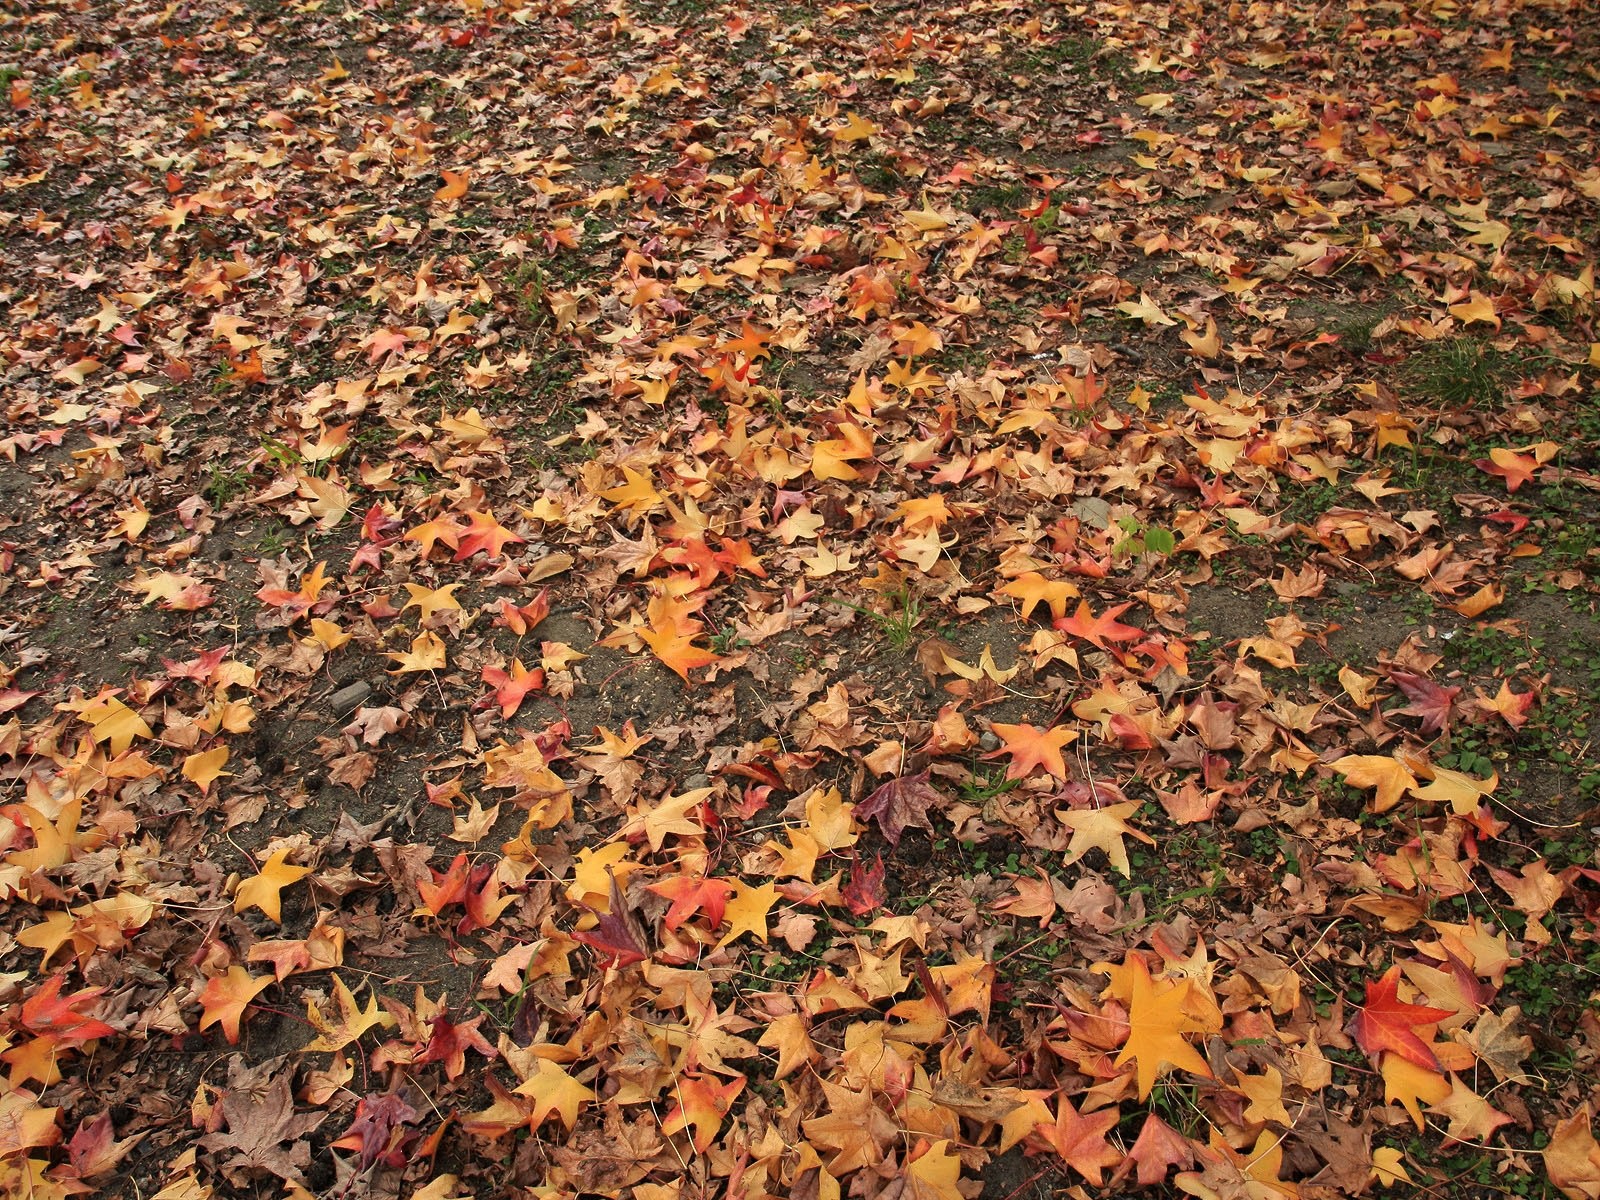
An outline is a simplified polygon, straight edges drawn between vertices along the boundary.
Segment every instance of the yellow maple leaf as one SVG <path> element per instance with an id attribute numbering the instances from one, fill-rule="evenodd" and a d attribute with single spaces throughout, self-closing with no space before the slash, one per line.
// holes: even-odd
<path id="1" fill-rule="evenodd" d="M 834 140 L 849 143 L 868 139 L 879 132 L 879 127 L 871 121 L 852 111 L 847 113 L 846 124 L 832 133 Z"/>
<path id="2" fill-rule="evenodd" d="M 220 777 L 229 776 L 233 773 L 222 770 L 229 757 L 229 748 L 225 745 L 218 745 L 209 750 L 186 755 L 182 767 L 182 774 L 200 787 L 202 794 L 207 794 L 210 784 Z"/>
<path id="3" fill-rule="evenodd" d="M 801 1013 L 790 1013 L 771 1020 L 758 1042 L 759 1047 L 778 1050 L 779 1059 L 774 1078 L 780 1079 L 819 1056 L 810 1036 L 806 1019 Z"/>
<path id="4" fill-rule="evenodd" d="M 1068 600 L 1080 597 L 1079 589 L 1069 581 L 1047 579 L 1037 571 L 1027 571 L 998 588 L 996 593 L 1024 601 L 1021 615 L 1025 620 L 1040 603 L 1047 605 L 1053 618 L 1065 618 Z"/>
<path id="5" fill-rule="evenodd" d="M 1372 1153 L 1369 1181 L 1374 1182 L 1385 1188 L 1401 1183 L 1411 1184 L 1412 1180 L 1403 1166 L 1403 1153 L 1395 1147 L 1375 1147 Z"/>
<path id="6" fill-rule="evenodd" d="M 385 655 L 400 664 L 389 674 L 409 673 L 440 669 L 446 665 L 447 660 L 445 643 L 432 632 L 424 631 L 414 639 L 410 651 L 406 653 L 390 652 Z"/>
<path id="7" fill-rule="evenodd" d="M 513 1091 L 518 1095 L 530 1097 L 535 1101 L 528 1119 L 529 1128 L 536 1128 L 552 1115 L 558 1116 L 568 1130 L 574 1128 L 580 1107 L 596 1100 L 593 1089 L 579 1082 L 560 1065 L 547 1058 L 539 1057 L 534 1071 Z M 538 1047 L 529 1047 L 537 1053 Z"/>
<path id="8" fill-rule="evenodd" d="M 258 874 L 242 882 L 235 893 L 233 906 L 236 913 L 252 907 L 258 908 L 275 923 L 281 923 L 281 889 L 300 880 L 310 873 L 310 868 L 287 864 L 288 849 L 281 847 L 270 855 Z"/>
<path id="9" fill-rule="evenodd" d="M 1501 326 L 1501 322 L 1492 299 L 1475 290 L 1469 291 L 1469 297 L 1467 301 L 1451 305 L 1448 311 L 1465 325 L 1476 323 L 1491 324 L 1497 331 Z"/>
<path id="10" fill-rule="evenodd" d="M 376 994 L 370 995 L 366 1008 L 362 1009 L 341 977 L 336 974 L 333 978 L 337 1017 L 330 1017 L 320 1010 L 313 998 L 307 997 L 307 1020 L 318 1033 L 318 1037 L 305 1046 L 305 1050 L 316 1052 L 336 1051 L 354 1043 L 366 1032 L 375 1027 L 387 1029 L 397 1026 L 397 1017 L 381 1009 Z"/>
<path id="11" fill-rule="evenodd" d="M 1449 802 L 1454 813 L 1461 816 L 1471 816 L 1477 812 L 1484 798 L 1492 794 L 1498 784 L 1498 774 L 1493 772 L 1488 779 L 1480 779 L 1462 772 L 1440 767 L 1429 767 L 1433 779 L 1427 786 L 1413 789 L 1412 794 L 1422 799 Z"/>
<path id="12" fill-rule="evenodd" d="M 1126 819 L 1137 810 L 1137 803 L 1129 801 L 1095 809 L 1073 810 L 1057 810 L 1056 814 L 1073 832 L 1063 866 L 1079 861 L 1091 849 L 1103 849 L 1113 867 L 1126 877 L 1131 877 L 1131 870 L 1123 837 L 1128 834 L 1147 844 L 1154 844 L 1153 838 L 1128 824 Z"/>
<path id="13" fill-rule="evenodd" d="M 758 887 L 751 887 L 736 878 L 734 882 L 734 890 L 725 907 L 725 917 L 730 925 L 717 945 L 718 950 L 724 947 L 748 931 L 763 943 L 767 942 L 767 915 L 777 899 L 776 885 L 770 881 Z"/>
<path id="14" fill-rule="evenodd" d="M 150 738 L 153 732 L 141 717 L 113 694 L 104 693 L 90 701 L 74 702 L 64 706 L 77 711 L 79 717 L 91 726 L 91 738 L 97 742 L 108 742 L 112 756 L 120 755 L 129 748 L 135 738 Z"/>
<path id="15" fill-rule="evenodd" d="M 1393 757 L 1384 755 L 1346 755 L 1328 765 L 1343 777 L 1346 783 L 1355 788 L 1376 788 L 1373 804 L 1373 812 L 1380 813 L 1394 807 L 1405 792 L 1418 788 L 1418 781 L 1406 766 Z"/>
<path id="16" fill-rule="evenodd" d="M 621 485 L 600 492 L 599 497 L 626 511 L 640 513 L 652 511 L 663 503 L 663 497 L 655 488 L 648 477 L 630 467 L 622 467 L 625 482 Z"/>
<path id="17" fill-rule="evenodd" d="M 1148 292 L 1141 291 L 1139 301 L 1125 301 L 1116 306 L 1118 311 L 1132 318 L 1139 319 L 1147 326 L 1172 326 L 1179 323 L 1170 317 L 1149 297 Z"/>
<path id="18" fill-rule="evenodd" d="M 704 832 L 704 825 L 692 815 L 715 790 L 712 786 L 689 790 L 677 796 L 666 796 L 652 808 L 636 807 L 630 820 L 619 836 L 630 837 L 643 831 L 652 851 L 659 851 L 668 833 L 699 838 Z"/>
<path id="19" fill-rule="evenodd" d="M 435 613 L 441 611 L 462 611 L 462 605 L 454 598 L 454 592 L 463 585 L 457 582 L 435 589 L 409 582 L 405 584 L 411 598 L 402 607 L 402 612 L 412 607 L 418 607 L 420 614 L 420 622 L 425 625 L 431 621 Z"/>
<path id="20" fill-rule="evenodd" d="M 326 651 L 336 650 L 350 641 L 352 634 L 340 628 L 336 623 L 320 618 L 311 618 L 311 638 L 306 640 L 317 643 Z"/>
<path id="21" fill-rule="evenodd" d="M 1152 980 L 1144 960 L 1135 953 L 1129 957 L 1128 965 L 1131 969 L 1131 989 L 1128 1020 L 1129 1035 L 1114 1063 L 1119 1067 L 1130 1061 L 1135 1061 L 1138 1095 L 1141 1102 L 1147 1099 L 1163 1067 L 1174 1067 L 1210 1078 L 1213 1074 L 1206 1062 L 1183 1035 L 1198 1031 L 1197 1022 L 1186 1011 L 1187 994 L 1194 981 L 1187 979 L 1177 982 Z"/>

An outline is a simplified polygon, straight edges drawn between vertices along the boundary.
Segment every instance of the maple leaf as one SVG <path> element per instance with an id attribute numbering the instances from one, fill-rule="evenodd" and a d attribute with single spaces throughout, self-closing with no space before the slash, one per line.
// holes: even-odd
<path id="1" fill-rule="evenodd" d="M 875 855 L 871 865 L 859 860 L 852 865 L 849 881 L 841 891 L 841 896 L 852 913 L 860 917 L 882 906 L 887 898 L 884 882 L 884 866 L 881 855 Z"/>
<path id="2" fill-rule="evenodd" d="M 203 795 L 208 792 L 210 784 L 218 779 L 233 774 L 222 769 L 229 757 L 229 748 L 225 745 L 219 745 L 209 750 L 188 755 L 184 758 L 181 769 L 183 776 L 198 785 Z"/>
<path id="3" fill-rule="evenodd" d="M 1067 777 L 1066 766 L 1060 750 L 1069 742 L 1074 741 L 1079 737 L 1077 728 L 1065 726 L 1042 730 L 1030 724 L 993 723 L 990 730 L 1004 742 L 1004 748 L 991 753 L 988 757 L 995 757 L 1003 753 L 1012 756 L 1006 775 L 1006 779 L 1021 779 L 1031 773 L 1035 767 L 1042 766 L 1052 775 L 1064 781 Z"/>
<path id="4" fill-rule="evenodd" d="M 1418 780 L 1405 765 L 1392 756 L 1378 755 L 1346 755 L 1328 765 L 1342 776 L 1346 783 L 1354 787 L 1376 789 L 1372 810 L 1379 814 L 1394 807 L 1406 792 L 1418 788 Z"/>
<path id="5" fill-rule="evenodd" d="M 502 718 L 509 719 L 519 710 L 523 701 L 530 692 L 542 690 L 545 684 L 545 671 L 541 668 L 528 669 L 519 658 L 514 658 L 509 673 L 499 667 L 487 666 L 482 669 L 481 679 L 495 688 L 494 701 L 500 707 Z"/>
<path id="6" fill-rule="evenodd" d="M 391 1013 L 381 1012 L 376 994 L 370 994 L 366 1009 L 362 1009 L 341 977 L 336 974 L 333 978 L 334 998 L 338 1015 L 332 1019 L 321 1011 L 312 997 L 307 996 L 307 1022 L 318 1031 L 318 1036 L 304 1047 L 309 1051 L 337 1051 L 358 1041 L 369 1029 L 376 1028 L 391 1029 L 398 1021 Z"/>
<path id="7" fill-rule="evenodd" d="M 795 1070 L 818 1057 L 818 1052 L 810 1036 L 807 1019 L 801 1013 L 788 1013 L 771 1021 L 757 1043 L 760 1047 L 778 1050 L 779 1059 L 774 1078 L 782 1079 Z"/>
<path id="8" fill-rule="evenodd" d="M 1392 965 L 1380 979 L 1367 985 L 1364 1001 L 1349 1024 L 1348 1029 L 1362 1049 L 1375 1060 L 1382 1052 L 1393 1052 L 1409 1062 L 1432 1071 L 1439 1071 L 1439 1061 L 1432 1048 L 1415 1032 L 1416 1028 L 1432 1025 L 1453 1015 L 1451 1010 L 1405 1003 L 1398 999 L 1399 965 Z"/>
<path id="9" fill-rule="evenodd" d="M 66 1145 L 72 1170 L 78 1179 L 87 1180 L 111 1172 L 144 1139 L 142 1134 L 118 1141 L 113 1138 L 115 1132 L 110 1113 L 105 1112 L 89 1120 L 82 1122 Z M 6 1123 L 5 1115 L 0 1115 L 0 1126 Z M 0 1140 L 0 1153 L 8 1152 Z"/>
<path id="10" fill-rule="evenodd" d="M 1464 1084 L 1459 1076 L 1452 1074 L 1450 1095 L 1433 1105 L 1428 1111 L 1450 1118 L 1446 1136 L 1451 1139 L 1480 1145 L 1487 1142 L 1497 1128 L 1511 1123 L 1512 1118 L 1494 1107 Z"/>
<path id="11" fill-rule="evenodd" d="M 120 755 L 129 749 L 135 739 L 153 737 L 152 730 L 139 715 L 125 704 L 112 691 L 107 690 L 91 700 L 69 701 L 59 707 L 77 713 L 78 717 L 91 726 L 91 736 L 95 742 L 107 742 L 112 755 Z"/>
<path id="12" fill-rule="evenodd" d="M 1297 1197 L 1300 1193 L 1296 1185 L 1279 1179 L 1284 1156 L 1284 1135 L 1265 1129 L 1258 1135 L 1254 1146 L 1243 1151 L 1236 1150 L 1220 1137 L 1220 1131 L 1213 1129 L 1211 1146 L 1197 1148 L 1197 1160 L 1203 1171 L 1180 1173 L 1173 1181 L 1182 1192 L 1209 1200 L 1244 1198 L 1251 1200 L 1268 1200 L 1273 1197 Z"/>
<path id="13" fill-rule="evenodd" d="M 326 970 L 339 966 L 343 961 L 345 930 L 326 923 L 325 917 L 319 916 L 318 922 L 303 940 L 258 940 L 249 947 L 248 961 L 252 963 L 270 963 L 279 982 L 293 974 L 304 972 Z"/>
<path id="14" fill-rule="evenodd" d="M 1106 1142 L 1105 1136 L 1118 1122 L 1120 1113 L 1116 1108 L 1102 1109 L 1085 1116 L 1063 1095 L 1058 1101 L 1054 1122 L 1036 1127 L 1033 1135 L 1056 1152 L 1062 1160 L 1096 1186 L 1101 1184 L 1105 1168 L 1118 1166 L 1125 1156 Z"/>
<path id="15" fill-rule="evenodd" d="M 417 1120 L 419 1113 L 398 1093 L 363 1096 L 358 1103 L 355 1115 L 345 1134 L 331 1143 L 334 1148 L 357 1151 L 357 1163 L 364 1170 L 380 1164 L 393 1169 L 403 1167 L 408 1160 L 407 1149 L 417 1136 L 416 1131 L 406 1128 Z"/>
<path id="16" fill-rule="evenodd" d="M 325 562 L 318 561 L 310 572 L 302 577 L 300 587 L 292 592 L 285 588 L 266 584 L 254 594 L 265 603 L 280 609 L 291 621 L 298 620 L 322 601 L 321 594 L 328 582 L 325 573 Z M 270 578 L 283 579 L 283 572 L 274 570 L 270 575 L 263 564 L 263 574 Z"/>
<path id="17" fill-rule="evenodd" d="M 693 645 L 694 632 L 673 625 L 665 628 L 642 628 L 637 630 L 637 635 L 660 661 L 680 676 L 686 683 L 691 682 L 689 671 L 719 662 L 719 656 L 710 649 Z"/>
<path id="18" fill-rule="evenodd" d="M 1117 310 L 1132 318 L 1140 320 L 1147 326 L 1172 326 L 1179 323 L 1168 315 L 1150 298 L 1148 292 L 1142 292 L 1138 301 L 1126 301 L 1117 305 Z"/>
<path id="19" fill-rule="evenodd" d="M 403 540 L 417 542 L 420 548 L 419 555 L 422 560 L 427 559 L 435 543 L 440 542 L 453 551 L 459 549 L 462 527 L 451 517 L 439 516 L 412 528 L 402 535 Z"/>
<path id="20" fill-rule="evenodd" d="M 469 510 L 466 514 L 469 520 L 468 526 L 459 531 L 459 542 L 453 561 L 463 561 L 482 551 L 490 562 L 502 555 L 505 545 L 524 543 L 526 539 L 501 526 L 495 519 L 492 511 L 481 511 Z"/>
<path id="21" fill-rule="evenodd" d="M 1541 467 L 1553 458 L 1559 449 L 1554 442 L 1542 442 L 1519 451 L 1501 447 L 1491 449 L 1488 459 L 1475 460 L 1474 464 L 1486 473 L 1500 477 L 1504 480 L 1508 492 L 1515 492 L 1524 484 L 1533 480 Z"/>
<path id="22" fill-rule="evenodd" d="M 414 1060 L 418 1065 L 433 1062 L 443 1063 L 447 1079 L 456 1079 L 465 1071 L 465 1051 L 473 1050 L 491 1060 L 498 1058 L 498 1051 L 482 1037 L 479 1027 L 487 1014 L 481 1013 L 463 1022 L 452 1022 L 446 1014 L 441 1013 L 433 1018 L 429 1041 L 423 1053 Z"/>
<path id="23" fill-rule="evenodd" d="M 1179 1134 L 1155 1113 L 1150 1111 L 1146 1117 L 1140 1133 L 1112 1178 L 1113 1185 L 1123 1177 L 1130 1168 L 1137 1167 L 1136 1180 L 1141 1187 L 1153 1187 L 1164 1183 L 1172 1167 L 1188 1168 L 1194 1162 L 1194 1151 L 1188 1139 Z"/>
<path id="24" fill-rule="evenodd" d="M 429 869 L 430 880 L 418 880 L 417 889 L 423 903 L 414 915 L 426 914 L 437 916 L 447 907 L 464 899 L 467 890 L 470 874 L 469 862 L 466 853 L 458 853 L 442 873 Z"/>
<path id="25" fill-rule="evenodd" d="M 435 589 L 431 589 L 408 581 L 405 585 L 410 596 L 406 604 L 402 606 L 401 612 L 416 607 L 419 611 L 421 624 L 426 625 L 431 622 L 435 613 L 441 611 L 462 611 L 462 606 L 453 593 L 463 585 L 454 583 Z"/>
<path id="26" fill-rule="evenodd" d="M 615 874 L 608 866 L 609 904 L 607 911 L 598 914 L 593 930 L 579 930 L 572 934 L 574 940 L 588 945 L 601 952 L 600 963 L 608 968 L 620 968 L 649 959 L 644 937 L 624 899 Z"/>
<path id="27" fill-rule="evenodd" d="M 1420 799 L 1447 801 L 1457 815 L 1469 817 L 1476 813 L 1485 798 L 1493 793 L 1499 782 L 1497 773 L 1486 780 L 1441 767 L 1429 766 L 1428 771 L 1432 780 L 1427 786 L 1414 789 L 1413 794 Z"/>
<path id="28" fill-rule="evenodd" d="M 230 967 L 226 975 L 215 976 L 208 980 L 199 998 L 204 1010 L 198 1027 L 202 1032 L 213 1024 L 220 1024 L 229 1043 L 237 1045 L 240 1035 L 240 1024 L 245 1009 L 261 991 L 274 982 L 273 976 L 252 977 L 243 967 L 235 965 Z"/>
<path id="29" fill-rule="evenodd" d="M 1197 1029 L 1197 1022 L 1185 1009 L 1191 982 L 1153 981 L 1143 958 L 1133 953 L 1128 959 L 1131 981 L 1127 1039 L 1114 1062 L 1119 1067 L 1130 1061 L 1135 1062 L 1138 1097 L 1141 1102 L 1147 1099 L 1163 1067 L 1172 1067 L 1210 1078 L 1212 1070 L 1183 1035 Z"/>
<path id="30" fill-rule="evenodd" d="M 1131 875 L 1131 869 L 1123 837 L 1128 834 L 1147 844 L 1154 844 L 1154 838 L 1131 826 L 1125 821 L 1140 807 L 1136 802 L 1128 801 L 1093 809 L 1071 810 L 1056 810 L 1056 815 L 1073 833 L 1063 865 L 1069 865 L 1080 860 L 1090 849 L 1099 849 L 1105 852 L 1112 866 L 1127 878 Z"/>
<path id="31" fill-rule="evenodd" d="M 1426 733 L 1440 733 L 1448 730 L 1454 702 L 1462 690 L 1459 686 L 1443 687 L 1422 675 L 1398 669 L 1391 669 L 1388 676 L 1412 702 L 1397 712 L 1403 715 L 1414 715 L 1422 718 L 1421 730 Z"/>
<path id="32" fill-rule="evenodd" d="M 542 588 L 529 604 L 519 607 L 509 599 L 502 599 L 495 624 L 506 627 L 519 636 L 524 636 L 546 619 L 550 613 L 549 588 Z"/>
<path id="33" fill-rule="evenodd" d="M 1042 603 L 1047 606 L 1053 618 L 1066 620 L 1066 608 L 1068 600 L 1079 597 L 1079 589 L 1070 582 L 1049 580 L 1036 571 L 1027 571 L 1008 582 L 996 591 L 1000 594 L 1024 601 L 1020 616 L 1026 620 L 1035 607 Z"/>
<path id="34" fill-rule="evenodd" d="M 286 860 L 291 849 L 281 847 L 272 853 L 256 875 L 240 883 L 234 897 L 233 907 L 235 912 L 242 912 L 251 907 L 259 908 L 273 923 L 281 923 L 281 890 L 311 873 L 311 868 L 289 865 Z"/>
<path id="35" fill-rule="evenodd" d="M 944 797 L 930 785 L 930 772 L 926 769 L 915 774 L 886 781 L 854 808 L 857 819 L 869 818 L 876 821 L 884 837 L 892 847 L 896 847 L 905 829 L 914 826 L 934 832 L 928 813 L 929 806 L 944 803 Z"/>
<path id="36" fill-rule="evenodd" d="M 1145 631 L 1119 623 L 1115 618 L 1132 606 L 1130 601 L 1114 605 L 1098 616 L 1093 615 L 1086 601 L 1080 601 L 1072 617 L 1059 618 L 1053 621 L 1053 628 L 1086 641 L 1103 650 L 1108 648 L 1107 643 L 1136 640 L 1145 636 Z"/>
<path id="37" fill-rule="evenodd" d="M 557 1116 L 569 1131 L 576 1126 L 579 1109 L 586 1104 L 593 1103 L 596 1098 L 594 1090 L 578 1081 L 556 1062 L 542 1056 L 537 1058 L 533 1072 L 518 1085 L 514 1094 L 532 1098 L 533 1104 L 525 1119 L 530 1128 L 536 1128 L 551 1116 Z M 539 1047 L 529 1047 L 536 1052 Z"/>
<path id="38" fill-rule="evenodd" d="M 680 1077 L 675 1084 L 677 1103 L 661 1123 L 661 1131 L 668 1135 L 682 1131 L 691 1126 L 695 1130 L 692 1143 L 697 1153 L 706 1154 L 734 1101 L 743 1091 L 747 1081 L 745 1075 L 738 1075 L 724 1083 L 717 1082 L 713 1076 L 690 1075 Z"/>
<path id="39" fill-rule="evenodd" d="M 827 1165 L 828 1172 L 835 1177 L 882 1161 L 884 1147 L 899 1135 L 899 1125 L 876 1102 L 871 1089 L 866 1087 L 857 1090 L 822 1078 L 820 1082 L 827 1104 L 825 1114 L 802 1121 L 802 1128 L 809 1143 L 835 1152 Z"/>
<path id="40" fill-rule="evenodd" d="M 672 834 L 687 837 L 698 837 L 704 835 L 705 827 L 698 814 L 705 802 L 714 792 L 714 788 L 707 787 L 688 790 L 680 795 L 663 797 L 661 801 L 648 810 L 641 808 L 634 811 L 627 825 L 620 831 L 620 835 L 634 840 L 642 833 L 653 851 L 660 851 L 667 835 Z"/>
<path id="41" fill-rule="evenodd" d="M 440 173 L 445 182 L 434 194 L 435 201 L 445 202 L 459 199 L 465 196 L 470 185 L 470 172 L 458 172 L 442 169 Z"/>
<path id="42" fill-rule="evenodd" d="M 777 899 L 777 889 L 771 881 L 754 888 L 737 879 L 732 881 L 734 890 L 726 905 L 725 915 L 730 925 L 717 944 L 718 949 L 726 947 L 747 931 L 764 943 L 768 942 L 767 916 Z"/>
<path id="43" fill-rule="evenodd" d="M 393 675 L 438 670 L 446 666 L 447 661 L 446 646 L 442 639 L 428 631 L 424 631 L 414 638 L 409 652 L 388 652 L 385 656 L 399 664 L 387 673 Z"/>
<path id="44" fill-rule="evenodd" d="M 236 1187 L 251 1189 L 258 1178 L 267 1173 L 304 1188 L 306 1181 L 302 1172 L 310 1163 L 310 1146 L 303 1138 L 323 1123 L 327 1113 L 296 1113 L 289 1084 L 294 1069 L 284 1067 L 281 1056 L 252 1069 L 239 1057 L 229 1063 L 228 1086 L 217 1105 L 219 1124 L 227 1127 L 199 1138 L 199 1146 L 228 1157 L 220 1159 L 220 1169 Z"/>
<path id="45" fill-rule="evenodd" d="M 648 885 L 648 890 L 670 900 L 671 904 L 664 918 L 668 930 L 676 930 L 692 916 L 703 912 L 711 928 L 719 927 L 723 919 L 727 900 L 735 890 L 734 884 L 724 879 L 678 875 Z"/>
<path id="46" fill-rule="evenodd" d="M 1557 1123 L 1543 1152 L 1544 1167 L 1551 1183 L 1562 1190 L 1563 1194 L 1576 1200 L 1596 1200 L 1600 1195 L 1600 1149 L 1592 1130 L 1593 1119 L 1590 1104 L 1586 1101 L 1577 1111 Z"/>
<path id="47" fill-rule="evenodd" d="M 624 484 L 599 492 L 599 497 L 628 512 L 641 513 L 652 511 L 662 505 L 664 498 L 647 477 L 630 467 L 623 467 Z"/>
<path id="48" fill-rule="evenodd" d="M 1483 712 L 1497 714 L 1513 729 L 1519 729 L 1527 723 L 1531 709 L 1537 697 L 1535 692 L 1519 693 L 1512 691 L 1507 682 L 1503 680 L 1497 693 L 1492 699 L 1479 692 L 1475 695 L 1477 707 Z"/>

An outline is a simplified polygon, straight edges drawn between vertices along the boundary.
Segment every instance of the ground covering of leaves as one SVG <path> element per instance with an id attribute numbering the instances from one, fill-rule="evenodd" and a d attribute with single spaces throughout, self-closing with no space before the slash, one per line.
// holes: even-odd
<path id="1" fill-rule="evenodd" d="M 0 895 L 0 1189 L 6 1195 L 278 1196 L 993 1197 L 1147 1189 L 1202 1197 L 1599 1195 L 1595 717 L 1599 338 L 1593 325 L 1600 31 L 1579 0 L 1458 2 L 718 5 L 400 0 L 36 2 L 0 12 L 0 399 Z"/>

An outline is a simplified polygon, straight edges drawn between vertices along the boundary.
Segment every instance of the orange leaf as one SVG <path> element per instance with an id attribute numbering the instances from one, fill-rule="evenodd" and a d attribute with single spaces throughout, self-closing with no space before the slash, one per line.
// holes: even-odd
<path id="1" fill-rule="evenodd" d="M 724 1084 L 718 1084 L 713 1077 L 688 1076 L 678 1079 L 675 1090 L 679 1101 L 662 1123 L 661 1131 L 666 1134 L 680 1132 L 692 1125 L 695 1130 L 692 1143 L 697 1153 L 704 1154 L 708 1150 L 733 1102 L 742 1092 L 746 1084 L 746 1076 L 740 1075 Z"/>
<path id="2" fill-rule="evenodd" d="M 439 201 L 450 201 L 462 198 L 467 192 L 470 182 L 470 175 L 466 172 L 455 172 L 448 170 L 440 170 L 446 184 L 435 192 L 435 199 Z"/>
<path id="3" fill-rule="evenodd" d="M 1038 1126 L 1033 1133 L 1058 1154 L 1064 1162 L 1097 1186 L 1101 1185 L 1103 1168 L 1118 1166 L 1124 1156 L 1107 1143 L 1104 1135 L 1118 1123 L 1119 1110 L 1114 1107 L 1083 1116 L 1067 1097 L 1059 1098 L 1055 1124 Z"/>
<path id="4" fill-rule="evenodd" d="M 199 996 L 203 1011 L 198 1027 L 202 1032 L 214 1024 L 220 1024 L 229 1043 L 237 1045 L 240 1035 L 240 1023 L 245 1009 L 261 991 L 274 982 L 273 976 L 254 977 L 243 967 L 236 965 L 230 967 L 226 975 L 211 977 Z"/>
<path id="5" fill-rule="evenodd" d="M 1081 600 L 1073 616 L 1055 620 L 1053 624 L 1056 629 L 1087 641 L 1101 649 L 1107 649 L 1107 642 L 1132 641 L 1145 636 L 1145 631 L 1119 623 L 1114 619 L 1132 605 L 1128 602 L 1113 606 L 1097 617 L 1093 615 L 1086 602 Z"/>
<path id="6" fill-rule="evenodd" d="M 1069 581 L 1049 580 L 1036 571 L 1028 571 L 1012 580 L 997 590 L 999 594 L 1023 600 L 1021 615 L 1025 620 L 1039 603 L 1047 604 L 1053 618 L 1065 621 L 1067 600 L 1079 597 L 1079 589 Z"/>
<path id="7" fill-rule="evenodd" d="M 1041 730 L 1030 724 L 993 723 L 990 729 L 1004 742 L 1004 748 L 989 755 L 1009 754 L 1012 760 L 1007 771 L 1007 779 L 1020 779 L 1031 773 L 1035 767 L 1042 766 L 1052 775 L 1061 780 L 1067 779 L 1066 767 L 1061 752 L 1063 747 L 1078 737 L 1076 728 L 1064 726 Z"/>

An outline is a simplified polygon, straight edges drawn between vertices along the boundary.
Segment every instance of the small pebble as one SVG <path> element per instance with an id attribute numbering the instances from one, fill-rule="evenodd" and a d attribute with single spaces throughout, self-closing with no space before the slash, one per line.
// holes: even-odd
<path id="1" fill-rule="evenodd" d="M 708 787 L 712 786 L 713 781 L 710 776 L 704 773 L 696 773 L 685 778 L 683 786 L 685 791 Z"/>
<path id="2" fill-rule="evenodd" d="M 981 736 L 979 740 L 980 747 L 987 752 L 998 750 L 1002 744 L 1000 738 L 991 731 L 986 731 Z"/>

